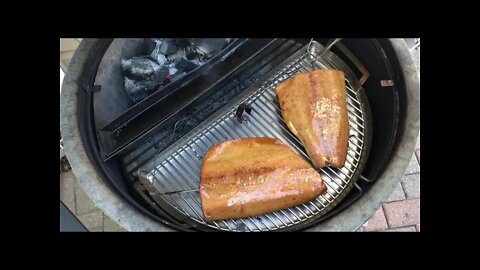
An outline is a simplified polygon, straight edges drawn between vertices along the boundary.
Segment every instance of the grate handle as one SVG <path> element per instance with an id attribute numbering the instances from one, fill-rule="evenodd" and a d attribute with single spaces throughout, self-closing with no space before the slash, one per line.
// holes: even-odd
<path id="1" fill-rule="evenodd" d="M 322 52 L 318 56 L 312 55 L 311 45 L 313 42 L 313 38 L 309 41 L 307 52 L 313 57 L 317 60 L 323 56 L 327 52 L 335 45 L 336 45 L 339 50 L 350 60 L 361 73 L 363 75 L 358 79 L 358 83 L 356 86 L 356 91 L 359 91 L 360 89 L 367 80 L 369 78 L 370 74 L 366 67 L 347 49 L 347 47 L 340 42 L 342 38 L 338 38 L 330 39 Z"/>

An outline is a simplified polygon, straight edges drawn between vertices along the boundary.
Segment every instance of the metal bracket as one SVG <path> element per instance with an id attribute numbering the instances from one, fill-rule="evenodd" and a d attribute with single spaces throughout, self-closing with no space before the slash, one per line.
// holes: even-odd
<path id="1" fill-rule="evenodd" d="M 363 85 L 369 77 L 370 75 L 369 71 L 366 68 L 360 61 L 360 60 L 353 55 L 343 44 L 339 43 L 338 42 L 337 46 L 339 50 L 349 58 L 349 59 L 356 67 L 362 74 L 361 79 L 360 77 L 358 81 L 361 87 Z"/>
<path id="2" fill-rule="evenodd" d="M 374 182 L 374 180 L 371 180 L 367 178 L 362 175 L 360 175 L 359 178 L 364 181 L 370 183 Z"/>
<path id="3" fill-rule="evenodd" d="M 339 50 L 350 60 L 361 73 L 362 75 L 358 80 L 358 85 L 355 87 L 358 92 L 365 82 L 366 82 L 370 75 L 369 71 L 366 68 L 345 46 L 339 41 L 343 38 L 338 38 L 330 39 L 322 52 L 318 56 L 312 55 L 311 45 L 313 42 L 313 38 L 309 41 L 307 52 L 313 57 L 318 60 L 318 57 L 322 57 L 326 53 L 335 45 L 336 45 Z"/>

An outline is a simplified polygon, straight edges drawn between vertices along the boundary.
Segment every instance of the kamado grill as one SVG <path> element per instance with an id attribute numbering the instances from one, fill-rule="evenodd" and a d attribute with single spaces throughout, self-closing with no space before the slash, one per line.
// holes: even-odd
<path id="1" fill-rule="evenodd" d="M 409 161 L 419 129 L 418 108 L 418 74 L 402 40 L 350 39 L 227 39 L 197 39 L 194 49 L 184 47 L 184 51 L 202 51 L 203 62 L 175 79 L 165 82 L 140 98 L 132 98 L 132 92 L 125 91 L 125 72 L 121 72 L 122 60 L 160 49 L 161 41 L 154 45 L 147 39 L 121 40 L 84 40 L 74 56 L 64 83 L 61 112 L 63 144 L 73 170 L 80 182 L 106 213 L 131 231 L 162 230 L 236 231 L 354 230 L 372 215 L 379 203 L 389 195 Z M 325 68 L 344 70 L 347 89 L 347 106 L 350 131 L 346 164 L 340 168 L 327 167 L 319 170 L 328 191 L 308 203 L 258 216 L 207 222 L 203 219 L 198 189 L 203 156 L 211 146 L 225 140 L 250 137 L 272 137 L 281 140 L 305 158 L 309 159 L 302 145 L 286 126 L 281 115 L 275 88 L 279 83 L 298 73 Z M 75 108 L 65 108 L 67 103 Z M 183 58 L 192 61 L 196 57 Z M 173 70 L 179 72 L 176 65 Z"/>

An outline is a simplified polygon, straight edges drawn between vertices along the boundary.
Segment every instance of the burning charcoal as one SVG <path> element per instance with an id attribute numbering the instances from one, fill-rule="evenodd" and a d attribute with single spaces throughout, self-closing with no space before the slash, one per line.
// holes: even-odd
<path id="1" fill-rule="evenodd" d="M 185 58 L 185 50 L 181 49 L 183 50 L 178 50 L 173 54 L 171 54 L 166 57 L 169 62 L 174 63 L 178 62 L 181 58 Z"/>
<path id="2" fill-rule="evenodd" d="M 183 58 L 181 58 L 177 60 L 175 64 L 176 68 L 183 71 L 188 72 L 192 70 L 193 70 L 199 66 Z"/>
<path id="3" fill-rule="evenodd" d="M 158 85 L 162 84 L 169 74 L 169 68 L 160 65 L 148 56 L 142 56 L 140 57 L 136 57 L 126 60 L 122 60 L 122 67 L 124 78 L 124 83 L 126 92 L 135 103 L 144 98 L 154 90 Z"/>
<path id="4" fill-rule="evenodd" d="M 189 46 L 185 48 L 185 55 L 186 59 L 190 60 L 197 59 L 198 59 L 199 56 L 198 55 L 197 51 L 194 47 L 190 46 Z"/>
<path id="5" fill-rule="evenodd" d="M 164 41 L 160 39 L 153 39 L 156 45 L 154 49 L 150 55 L 151 57 L 152 58 L 156 60 L 158 64 L 163 65 L 166 63 L 170 62 L 169 61 L 166 57 L 161 51 L 162 43 L 163 45 Z"/>
<path id="6" fill-rule="evenodd" d="M 169 77 L 170 81 L 173 81 L 178 78 L 181 74 L 177 68 L 176 69 L 175 63 L 171 63 L 165 66 L 168 67 L 169 71 Z"/>
<path id="7" fill-rule="evenodd" d="M 150 55 L 138 56 L 126 60 L 122 60 L 122 73 L 124 77 L 124 83 L 126 92 L 135 103 L 152 93 L 155 89 L 166 85 L 181 78 L 191 71 L 202 65 L 216 53 L 228 44 L 232 40 L 224 39 L 206 39 L 184 38 L 173 39 L 167 38 L 152 38 L 149 42 L 152 51 Z"/>
<path id="8" fill-rule="evenodd" d="M 171 63 L 167 65 L 167 66 L 169 70 L 169 74 L 172 75 L 176 74 L 178 71 L 179 70 L 175 67 L 175 63 Z"/>
<path id="9" fill-rule="evenodd" d="M 164 79 L 168 74 L 168 68 L 164 66 L 159 64 L 148 56 L 143 56 L 139 57 L 134 57 L 130 59 L 126 60 L 122 60 L 122 68 L 125 76 L 135 80 L 141 80 L 160 81 Z"/>
<path id="10" fill-rule="evenodd" d="M 159 53 L 158 54 L 152 53 L 151 56 L 159 65 L 165 65 L 169 63 L 170 62 L 163 54 Z"/>
<path id="11" fill-rule="evenodd" d="M 154 50 L 158 52 L 156 53 L 160 53 L 166 55 L 175 53 L 177 50 L 177 46 L 175 42 L 175 40 L 167 38 L 154 38 L 156 39 L 152 39 L 156 44 L 156 49 Z"/>
<path id="12" fill-rule="evenodd" d="M 154 88 L 158 85 L 154 82 L 150 81 L 138 81 L 132 80 L 128 78 L 125 78 L 124 81 L 126 91 L 131 100 L 135 103 L 136 103 L 145 98 L 152 93 Z"/>

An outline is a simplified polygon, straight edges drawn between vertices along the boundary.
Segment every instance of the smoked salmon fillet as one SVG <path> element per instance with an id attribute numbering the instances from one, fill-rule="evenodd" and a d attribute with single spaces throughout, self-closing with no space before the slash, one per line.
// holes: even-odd
<path id="1" fill-rule="evenodd" d="M 346 95 L 345 75 L 343 71 L 332 69 L 320 69 L 295 75 L 291 78 L 279 84 L 275 90 L 279 100 L 282 116 L 287 126 L 297 137 L 303 145 L 315 166 L 319 168 L 329 166 L 336 167 L 340 167 L 344 166 L 346 160 L 349 136 L 349 128 Z"/>
<path id="2" fill-rule="evenodd" d="M 274 138 L 261 137 L 259 138 L 247 138 L 225 141 L 212 146 L 205 155 L 202 163 L 199 189 L 204 220 L 216 220 L 247 217 L 258 215 L 290 207 L 307 202 L 326 192 L 326 187 L 319 174 L 309 163 L 284 143 Z"/>

